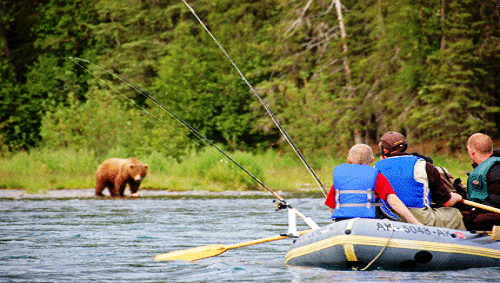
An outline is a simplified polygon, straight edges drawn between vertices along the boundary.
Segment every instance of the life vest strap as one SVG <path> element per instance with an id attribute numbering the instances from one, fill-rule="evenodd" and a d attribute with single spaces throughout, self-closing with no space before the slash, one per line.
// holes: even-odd
<path id="1" fill-rule="evenodd" d="M 368 190 L 336 190 L 336 207 L 352 207 L 367 206 L 365 207 L 370 209 L 371 205 L 375 205 L 372 203 L 374 192 L 370 189 L 366 189 Z M 367 196 L 367 200 L 366 204 L 353 204 L 355 205 L 349 204 L 339 204 L 339 195 L 341 194 L 366 194 Z"/>
<path id="2" fill-rule="evenodd" d="M 366 190 L 336 190 L 336 193 L 345 194 L 363 194 L 372 195 L 374 194 L 372 190 L 370 189 Z"/>
<path id="3" fill-rule="evenodd" d="M 368 203 L 368 205 L 364 203 L 350 203 L 348 204 L 340 204 L 339 207 L 364 207 L 368 206 L 368 209 L 371 206 L 381 206 L 381 204 L 379 203 Z"/>

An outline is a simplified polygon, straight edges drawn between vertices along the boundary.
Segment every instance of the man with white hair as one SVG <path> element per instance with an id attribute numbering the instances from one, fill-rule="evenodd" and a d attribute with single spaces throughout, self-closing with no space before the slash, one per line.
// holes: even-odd
<path id="1" fill-rule="evenodd" d="M 373 152 L 370 146 L 363 144 L 355 144 L 349 151 L 347 163 L 336 166 L 333 171 L 333 184 L 325 203 L 332 210 L 332 217 L 335 221 L 344 219 L 360 217 L 361 218 L 383 218 L 383 215 L 379 209 L 380 204 L 379 199 L 386 201 L 392 206 L 392 208 L 405 218 L 408 222 L 419 225 L 421 224 L 412 214 L 403 203 L 396 195 L 387 179 L 376 169 L 368 165 L 374 161 Z"/>

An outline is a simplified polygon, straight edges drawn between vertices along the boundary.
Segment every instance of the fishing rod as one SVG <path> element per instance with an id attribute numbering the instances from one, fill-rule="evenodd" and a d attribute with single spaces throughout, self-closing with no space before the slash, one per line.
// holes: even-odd
<path id="1" fill-rule="evenodd" d="M 191 6 L 184 0 L 182 0 L 198 21 L 212 38 L 230 61 L 245 82 L 263 106 L 275 124 L 286 139 L 290 145 L 316 181 L 325 197 L 328 195 L 324 186 L 319 179 L 316 174 L 297 147 L 293 142 L 287 133 L 261 97 L 255 90 L 226 51 L 218 41 L 209 30 Z"/>
<path id="2" fill-rule="evenodd" d="M 73 62 L 87 71 L 97 78 L 100 79 L 89 70 L 77 62 L 78 61 L 87 63 L 99 68 L 122 81 L 131 87 L 139 93 L 167 112 L 179 122 L 185 126 L 193 133 L 202 139 L 216 149 L 223 155 L 247 174 L 280 201 L 279 202 L 276 207 L 279 209 L 289 208 L 294 210 L 297 215 L 301 218 L 312 228 L 319 228 L 317 224 L 308 217 L 307 217 L 297 210 L 278 194 L 269 188 L 260 180 L 248 171 L 212 142 L 180 117 L 166 107 L 148 93 L 119 75 L 107 69 L 102 66 L 85 59 L 74 57 L 69 57 Z M 114 88 L 112 89 L 124 95 Z M 139 108 L 144 109 L 136 104 Z"/>

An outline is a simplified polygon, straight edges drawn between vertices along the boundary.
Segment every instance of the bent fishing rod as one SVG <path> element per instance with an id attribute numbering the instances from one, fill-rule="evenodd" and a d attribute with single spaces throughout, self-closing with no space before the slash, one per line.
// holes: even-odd
<path id="1" fill-rule="evenodd" d="M 309 218 L 293 207 L 283 198 L 278 194 L 269 188 L 260 180 L 248 171 L 212 142 L 184 120 L 153 97 L 148 93 L 119 75 L 107 69 L 102 66 L 85 59 L 74 57 L 69 57 L 73 62 L 100 80 L 103 80 L 98 77 L 87 68 L 86 68 L 76 61 L 84 62 L 94 66 L 117 78 L 151 101 L 169 114 L 189 129 L 194 134 L 202 139 L 213 147 L 252 178 L 275 197 L 280 201 L 277 205 L 277 209 L 290 208 L 312 228 L 318 228 L 317 224 Z M 114 88 L 111 88 L 121 94 L 124 95 Z M 145 111 L 145 109 L 136 104 L 139 107 Z"/>
<path id="2" fill-rule="evenodd" d="M 328 195 L 324 186 L 319 179 L 314 171 L 305 159 L 301 152 L 293 142 L 287 133 L 281 125 L 275 116 L 268 107 L 264 101 L 249 82 L 229 55 L 219 42 L 213 35 L 206 26 L 191 6 L 184 0 L 182 0 L 194 16 L 207 32 L 216 43 L 235 68 L 239 74 L 248 86 L 252 92 L 263 106 L 275 124 L 286 139 L 290 145 L 316 181 L 325 197 Z"/>

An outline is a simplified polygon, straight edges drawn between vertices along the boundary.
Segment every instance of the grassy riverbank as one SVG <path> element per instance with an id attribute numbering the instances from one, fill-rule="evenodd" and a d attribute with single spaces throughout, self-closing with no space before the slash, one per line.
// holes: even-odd
<path id="1" fill-rule="evenodd" d="M 66 189 L 79 189 L 94 188 L 95 184 L 94 174 L 97 167 L 104 159 L 111 157 L 119 157 L 128 158 L 118 150 L 111 152 L 109 157 L 97 158 L 93 152 L 69 150 L 35 150 L 28 153 L 22 152 L 0 159 L 0 189 L 21 189 L 29 193 L 37 193 L 49 190 Z M 260 185 L 240 168 L 219 153 L 212 150 L 206 150 L 197 153 L 193 153 L 179 161 L 164 157 L 159 154 L 151 154 L 143 156 L 136 156 L 141 162 L 149 164 L 151 170 L 141 186 L 143 188 L 175 191 L 194 190 L 222 191 L 227 190 L 263 190 Z M 317 189 L 318 185 L 302 163 L 293 153 L 285 154 L 279 154 L 273 150 L 259 154 L 254 154 L 246 152 L 239 152 L 229 153 L 230 157 L 272 190 L 293 191 L 310 188 Z M 450 157 L 437 155 L 432 157 L 436 165 L 448 168 L 453 175 L 466 180 L 466 172 L 470 171 L 470 162 L 467 156 Z M 328 191 L 331 184 L 331 171 L 334 166 L 344 162 L 344 159 L 322 157 L 307 160 Z"/>

